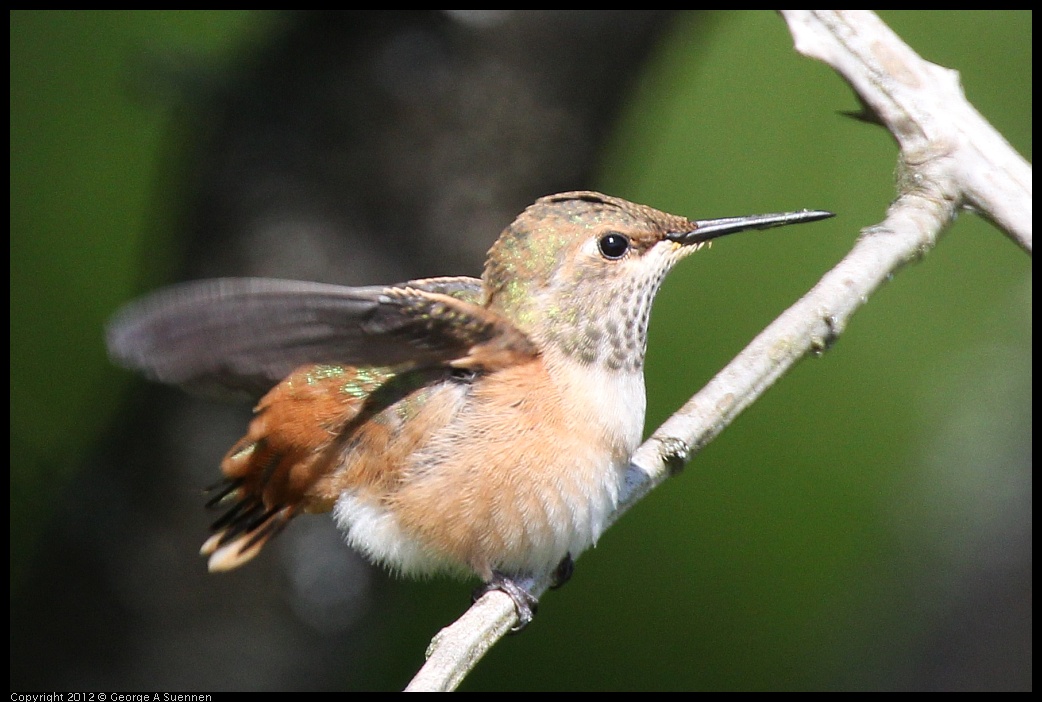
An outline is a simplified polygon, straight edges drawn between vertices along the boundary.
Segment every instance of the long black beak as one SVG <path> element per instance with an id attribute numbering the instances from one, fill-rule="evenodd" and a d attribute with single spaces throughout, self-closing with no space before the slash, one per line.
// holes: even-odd
<path id="1" fill-rule="evenodd" d="M 684 245 L 700 243 L 741 231 L 752 229 L 765 229 L 801 223 L 811 222 L 833 217 L 834 213 L 823 211 L 803 210 L 798 212 L 767 214 L 706 220 L 693 222 L 695 229 L 685 232 L 667 234 L 665 238 Z"/>

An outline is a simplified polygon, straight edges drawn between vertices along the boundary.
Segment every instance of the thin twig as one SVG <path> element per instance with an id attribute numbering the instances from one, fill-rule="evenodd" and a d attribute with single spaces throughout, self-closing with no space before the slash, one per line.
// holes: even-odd
<path id="1" fill-rule="evenodd" d="M 842 332 L 853 313 L 904 264 L 918 259 L 931 248 L 961 209 L 971 207 L 995 223 L 1030 254 L 1032 241 L 1031 168 L 964 98 L 956 72 L 922 60 L 871 11 L 782 11 L 800 52 L 828 63 L 854 88 L 871 114 L 893 134 L 901 149 L 897 197 L 882 223 L 863 229 L 853 249 L 804 296 L 767 327 L 743 351 L 664 424 L 633 455 L 620 505 L 610 521 L 617 519 L 722 431 L 729 423 L 807 353 L 822 354 Z M 428 659 L 407 690 L 451 690 L 515 621 L 512 601 L 494 590 L 480 599 L 460 620 L 438 633 L 428 649 Z M 549 580 L 528 582 L 528 590 L 538 597 L 546 590 Z"/>

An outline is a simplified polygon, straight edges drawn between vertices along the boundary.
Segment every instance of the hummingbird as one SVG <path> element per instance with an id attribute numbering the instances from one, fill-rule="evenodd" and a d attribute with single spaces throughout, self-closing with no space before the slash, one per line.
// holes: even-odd
<path id="1" fill-rule="evenodd" d="M 406 576 L 445 572 L 477 576 L 484 583 L 477 593 L 499 588 L 515 601 L 519 629 L 531 621 L 536 601 L 519 583 L 522 578 L 552 574 L 559 583 L 571 574 L 572 558 L 596 543 L 618 502 L 625 469 L 642 436 L 646 403 L 643 370 L 650 308 L 663 279 L 678 261 L 725 234 L 823 220 L 832 212 L 804 211 L 695 221 L 593 191 L 573 191 L 543 197 L 523 211 L 492 245 L 481 277 L 439 277 L 363 287 L 256 278 L 231 278 L 189 282 L 158 291 L 121 309 L 107 326 L 107 344 L 113 362 L 153 379 L 210 395 L 259 397 L 245 435 L 225 454 L 208 506 L 225 506 L 201 550 L 211 571 L 228 571 L 249 561 L 299 514 L 331 512 L 347 542 L 370 559 Z"/>

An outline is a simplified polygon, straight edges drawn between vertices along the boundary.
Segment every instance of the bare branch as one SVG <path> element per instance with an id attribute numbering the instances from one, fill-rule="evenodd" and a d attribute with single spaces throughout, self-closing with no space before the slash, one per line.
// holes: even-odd
<path id="1" fill-rule="evenodd" d="M 1028 253 L 1032 248 L 1032 168 L 964 97 L 958 72 L 923 60 L 871 11 L 807 11 L 785 10 L 781 12 L 788 24 L 798 52 L 831 65 L 855 90 L 863 102 L 899 142 L 903 169 L 914 179 L 916 172 L 931 162 L 942 162 L 936 185 L 944 196 L 956 200 L 958 205 L 972 207 L 998 225 Z M 917 182 L 898 184 L 902 190 L 916 188 Z"/>
<path id="2" fill-rule="evenodd" d="M 956 72 L 922 60 L 871 11 L 782 11 L 800 52 L 828 63 L 854 88 L 871 114 L 893 134 L 901 149 L 897 197 L 882 223 L 863 229 L 854 248 L 805 295 L 764 330 L 742 352 L 664 424 L 634 454 L 614 521 L 722 431 L 729 423 L 807 353 L 823 354 L 842 332 L 853 313 L 902 266 L 923 256 L 962 208 L 971 207 L 987 217 L 1030 254 L 1032 241 L 1031 168 L 964 98 Z M 489 592 L 465 616 L 436 636 L 428 650 L 428 661 L 407 689 L 411 690 L 453 690 L 487 650 L 516 621 L 510 599 L 501 593 Z M 529 591 L 539 597 L 550 583 L 545 579 L 529 583 Z"/>
<path id="3" fill-rule="evenodd" d="M 404 691 L 453 691 L 467 674 L 493 645 L 517 623 L 514 604 L 511 598 L 503 592 L 493 590 L 485 594 L 458 620 L 438 633 L 427 649 L 427 661 Z"/>

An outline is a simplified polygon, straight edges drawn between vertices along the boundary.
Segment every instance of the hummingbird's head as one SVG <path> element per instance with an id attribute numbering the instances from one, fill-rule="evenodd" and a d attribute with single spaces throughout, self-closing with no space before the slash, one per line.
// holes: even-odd
<path id="1" fill-rule="evenodd" d="M 742 230 L 767 228 L 831 217 L 831 212 L 810 211 L 695 221 L 597 192 L 576 191 L 543 197 L 520 214 L 491 248 L 483 275 L 486 305 L 512 321 L 542 348 L 554 347 L 583 364 L 600 363 L 610 369 L 638 370 L 642 369 L 651 303 L 667 273 L 680 259 L 704 246 L 709 240 Z"/>
<path id="2" fill-rule="evenodd" d="M 693 221 L 596 192 L 578 191 L 543 197 L 524 211 L 502 234 L 490 251 L 483 278 L 487 297 L 486 304 L 514 322 L 542 345 L 550 342 L 583 363 L 601 362 L 612 368 L 639 369 L 643 362 L 647 324 L 652 300 L 666 274 L 679 259 L 702 246 L 702 241 L 685 242 L 679 239 L 697 227 Z"/>

